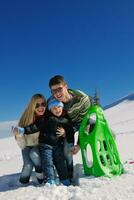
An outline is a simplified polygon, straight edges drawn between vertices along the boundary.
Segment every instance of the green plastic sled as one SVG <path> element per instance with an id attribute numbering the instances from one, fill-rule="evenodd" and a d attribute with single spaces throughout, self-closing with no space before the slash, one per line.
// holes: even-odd
<path id="1" fill-rule="evenodd" d="M 121 175 L 123 172 L 123 165 L 122 165 L 120 160 L 119 155 L 115 141 L 111 129 L 110 129 L 104 116 L 102 108 L 98 105 L 93 105 L 87 112 L 81 124 L 79 132 L 80 141 L 80 145 L 82 157 L 84 171 L 85 175 L 102 176 L 106 176 L 111 177 L 117 175 Z M 88 127 L 89 121 L 93 115 L 95 121 L 94 124 L 91 125 L 90 128 Z M 89 146 L 91 151 L 92 155 L 87 155 Z M 92 157 L 92 162 L 90 162 L 89 163 L 88 156 Z"/>

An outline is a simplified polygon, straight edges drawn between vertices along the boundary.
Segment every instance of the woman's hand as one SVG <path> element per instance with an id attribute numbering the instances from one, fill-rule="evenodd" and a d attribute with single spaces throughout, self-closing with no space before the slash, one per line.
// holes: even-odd
<path id="1" fill-rule="evenodd" d="M 12 125 L 12 131 L 15 136 L 20 134 L 21 135 L 25 134 L 24 133 L 24 128 L 20 127 L 13 127 Z"/>
<path id="2" fill-rule="evenodd" d="M 60 136 L 65 137 L 65 129 L 61 127 L 59 127 L 58 126 L 57 131 L 56 133 L 58 137 L 62 137 Z"/>

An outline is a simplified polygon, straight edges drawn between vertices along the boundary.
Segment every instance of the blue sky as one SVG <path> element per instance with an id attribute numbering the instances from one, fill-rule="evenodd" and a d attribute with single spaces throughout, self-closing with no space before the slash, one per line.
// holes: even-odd
<path id="1" fill-rule="evenodd" d="M 11 120 L 18 119 L 33 94 L 38 92 L 42 93 L 48 98 L 50 94 L 48 85 L 49 79 L 56 74 L 62 74 L 68 83 L 70 88 L 80 89 L 90 95 L 94 94 L 95 88 L 98 88 L 102 106 L 106 105 L 130 93 L 134 92 L 134 14 L 133 10 L 134 6 L 134 2 L 125 0 L 66 0 L 20 0 L 16 1 L 0 0 L 0 89 L 1 93 L 0 108 L 0 121 Z"/>

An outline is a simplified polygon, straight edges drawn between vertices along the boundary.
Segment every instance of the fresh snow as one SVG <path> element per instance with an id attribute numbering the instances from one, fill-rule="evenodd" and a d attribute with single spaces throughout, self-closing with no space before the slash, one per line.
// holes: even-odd
<path id="1" fill-rule="evenodd" d="M 134 160 L 134 146 L 133 148 L 134 140 L 134 101 L 125 100 L 116 105 L 111 107 L 105 111 L 105 115 L 108 122 L 110 126 L 116 135 L 116 140 L 121 160 L 124 165 L 124 173 L 123 175 L 111 178 L 102 177 L 84 176 L 81 157 L 80 151 L 74 158 L 75 182 L 75 186 L 47 186 L 43 185 L 39 186 L 37 183 L 33 173 L 31 181 L 31 185 L 23 186 L 18 182 L 18 180 L 22 166 L 21 152 L 14 139 L 13 136 L 8 138 L 0 139 L 0 200 L 27 200 L 62 200 L 60 199 L 69 200 L 132 200 L 134 197 L 134 164 L 130 164 L 129 162 Z"/>

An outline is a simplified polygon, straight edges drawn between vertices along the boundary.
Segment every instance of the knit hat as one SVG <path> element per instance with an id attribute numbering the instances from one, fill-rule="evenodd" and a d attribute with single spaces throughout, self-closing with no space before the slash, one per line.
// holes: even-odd
<path id="1" fill-rule="evenodd" d="M 49 111 L 52 107 L 57 106 L 64 107 L 63 103 L 59 101 L 54 98 L 52 100 L 51 98 L 49 102 L 48 100 L 48 109 Z"/>

